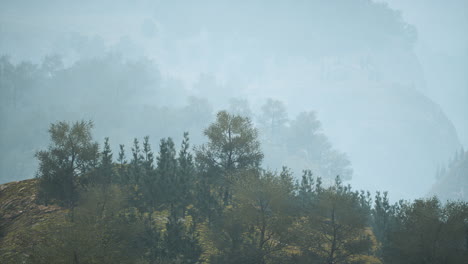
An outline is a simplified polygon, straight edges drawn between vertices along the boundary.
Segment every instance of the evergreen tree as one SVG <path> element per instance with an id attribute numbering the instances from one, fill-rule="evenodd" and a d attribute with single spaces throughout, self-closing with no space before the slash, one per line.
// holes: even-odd
<path id="1" fill-rule="evenodd" d="M 119 165 L 118 170 L 118 180 L 120 184 L 128 184 L 129 182 L 129 180 L 127 170 L 127 162 L 125 152 L 125 146 L 122 144 L 120 144 L 119 147 L 119 152 L 117 161 Z"/>
<path id="2" fill-rule="evenodd" d="M 313 194 L 314 186 L 315 183 L 310 170 L 304 170 L 303 173 L 300 185 L 298 187 L 298 197 L 301 209 L 304 210 L 310 206 L 313 198 Z"/>
<path id="3" fill-rule="evenodd" d="M 375 198 L 374 202 L 374 206 L 372 210 L 372 225 L 374 234 L 378 240 L 381 244 L 380 255 L 389 245 L 389 236 L 392 231 L 394 219 L 394 207 L 391 206 L 389 201 L 387 192 L 383 192 L 383 196 L 380 192 L 377 192 Z"/>
<path id="4" fill-rule="evenodd" d="M 263 158 L 263 155 L 260 149 L 260 144 L 257 138 L 258 133 L 249 119 L 239 116 L 234 116 L 224 111 L 222 111 L 217 114 L 216 122 L 210 125 L 204 132 L 208 139 L 208 143 L 202 146 L 197 152 L 197 159 L 204 165 L 212 167 L 216 167 L 224 173 L 228 173 L 240 169 L 258 168 Z"/>
<path id="5" fill-rule="evenodd" d="M 108 186 L 113 183 L 114 183 L 115 179 L 115 175 L 114 170 L 112 158 L 113 156 L 109 143 L 109 139 L 110 138 L 106 137 L 104 142 L 104 146 L 102 151 L 100 155 L 100 161 L 98 169 L 95 171 L 92 183 L 104 186 Z"/>
<path id="6" fill-rule="evenodd" d="M 399 207 L 394 216 L 396 220 L 396 224 L 388 233 L 388 246 L 384 248 L 383 257 L 385 263 L 433 263 L 437 264 L 448 263 L 466 263 L 468 260 L 468 226 L 467 222 L 468 216 L 468 205 L 464 202 L 450 202 L 443 206 L 436 197 L 423 200 L 416 200 L 411 204 L 407 203 Z"/>
<path id="7" fill-rule="evenodd" d="M 129 171 L 128 170 L 129 181 L 128 183 L 133 185 L 138 184 L 140 180 L 140 176 L 142 172 L 142 165 L 144 160 L 144 156 L 142 155 L 138 139 L 136 137 L 133 142 L 132 153 L 132 158 L 130 162 Z"/>
<path id="8" fill-rule="evenodd" d="M 217 120 L 209 126 L 203 133 L 208 137 L 208 142 L 200 147 L 197 151 L 196 158 L 200 168 L 212 184 L 218 187 L 217 191 L 219 198 L 228 203 L 230 199 L 229 187 L 242 170 L 259 170 L 263 155 L 260 149 L 260 144 L 258 140 L 258 133 L 251 123 L 250 119 L 239 116 L 232 115 L 224 111 L 217 113 Z"/>
<path id="9" fill-rule="evenodd" d="M 151 146 L 149 142 L 149 136 L 145 136 L 144 138 L 143 145 L 143 159 L 144 157 L 143 164 L 143 168 L 148 172 L 154 169 L 153 165 L 154 161 L 154 155 L 152 151 L 151 150 Z"/>
<path id="10" fill-rule="evenodd" d="M 193 192 L 195 181 L 196 172 L 193 160 L 193 157 L 190 151 L 189 135 L 186 131 L 183 136 L 183 139 L 177 160 L 178 162 L 177 184 L 178 188 L 177 192 L 179 200 L 178 205 L 182 211 L 182 217 L 186 216 L 185 215 L 185 210 L 188 205 L 193 202 Z"/>
<path id="11" fill-rule="evenodd" d="M 174 206 L 177 202 L 179 198 L 178 195 L 178 167 L 176 156 L 176 152 L 173 140 L 171 138 L 161 139 L 159 154 L 157 158 L 157 166 L 156 171 L 158 179 L 158 187 L 160 191 L 160 202 L 169 205 Z"/>
<path id="12" fill-rule="evenodd" d="M 151 149 L 151 146 L 149 142 L 149 136 L 145 136 L 143 143 L 143 151 L 140 157 L 141 161 L 140 165 L 138 183 L 140 206 L 142 206 L 145 211 L 152 213 L 158 205 L 159 194 L 158 183 L 158 179 L 154 165 L 154 155 Z"/>

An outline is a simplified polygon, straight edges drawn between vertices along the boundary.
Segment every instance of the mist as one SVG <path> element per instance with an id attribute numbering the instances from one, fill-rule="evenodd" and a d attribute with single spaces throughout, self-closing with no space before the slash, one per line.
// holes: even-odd
<path id="1" fill-rule="evenodd" d="M 316 175 L 332 181 L 337 174 L 357 189 L 389 191 L 391 199 L 413 199 L 426 196 L 433 192 L 438 169 L 448 165 L 453 156 L 468 145 L 468 2 L 462 0 L 444 1 L 374 1 L 366 0 L 344 1 L 137 1 L 44 1 L 5 1 L 0 2 L 0 50 L 1 130 L 0 182 L 33 178 L 38 167 L 33 153 L 47 145 L 47 129 L 50 123 L 60 120 L 94 120 L 96 138 L 101 142 L 108 135 L 113 149 L 124 143 L 129 150 L 133 138 L 149 135 L 152 142 L 171 135 L 177 143 L 188 130 L 195 145 L 204 143 L 203 131 L 215 118 L 216 112 L 225 109 L 251 118 L 259 130 L 267 168 L 280 171 L 283 165 L 291 168 L 299 179 L 302 169 L 309 169 Z M 267 121 L 276 114 L 281 117 L 281 122 L 272 126 Z M 467 200 L 464 194 L 455 198 Z M 451 193 L 444 193 L 448 197 L 456 197 Z"/>

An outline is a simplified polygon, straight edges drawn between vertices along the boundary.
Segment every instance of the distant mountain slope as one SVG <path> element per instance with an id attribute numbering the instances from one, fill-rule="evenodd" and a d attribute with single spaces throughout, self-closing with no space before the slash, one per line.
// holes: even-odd
<path id="1" fill-rule="evenodd" d="M 437 195 L 441 201 L 452 200 L 459 200 L 468 201 L 468 151 L 464 151 L 457 154 L 453 161 L 449 165 L 447 169 L 443 169 L 437 172 L 438 180 L 434 185 L 428 195 Z"/>
<path id="2" fill-rule="evenodd" d="M 372 86 L 363 82 L 360 89 L 341 87 L 319 91 L 310 99 L 311 103 L 318 112 L 326 134 L 338 149 L 348 154 L 353 165 L 354 172 L 351 184 L 358 189 L 364 189 L 372 191 L 381 190 L 387 190 L 392 198 L 414 199 L 425 195 L 435 182 L 433 174 L 438 164 L 448 159 L 460 146 L 457 133 L 452 123 L 439 106 L 414 88 L 396 85 L 388 85 L 376 84 Z"/>

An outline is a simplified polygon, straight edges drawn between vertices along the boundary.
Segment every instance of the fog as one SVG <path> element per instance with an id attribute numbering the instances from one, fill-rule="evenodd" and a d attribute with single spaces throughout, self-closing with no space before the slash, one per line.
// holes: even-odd
<path id="1" fill-rule="evenodd" d="M 260 129 L 266 166 L 274 170 L 289 165 L 299 177 L 301 169 L 311 169 L 314 174 L 331 179 L 338 173 L 356 189 L 389 191 L 391 199 L 412 199 L 428 195 L 436 180 L 437 167 L 446 165 L 456 152 L 468 144 L 468 2 L 464 0 L 373 1 L 365 0 L 265 1 L 117 1 L 14 1 L 2 0 L 0 4 L 1 108 L 0 182 L 32 178 L 37 167 L 33 153 L 47 145 L 49 124 L 58 120 L 92 119 L 95 124 L 95 138 L 100 142 L 108 135 L 114 150 L 122 143 L 129 147 L 134 137 L 149 135 L 155 145 L 161 137 L 172 136 L 179 142 L 184 131 L 189 131 L 195 145 L 204 142 L 203 130 L 214 118 L 216 112 L 223 109 L 249 116 Z M 269 129 L 264 106 L 268 101 L 272 107 L 284 107 L 282 122 Z"/>

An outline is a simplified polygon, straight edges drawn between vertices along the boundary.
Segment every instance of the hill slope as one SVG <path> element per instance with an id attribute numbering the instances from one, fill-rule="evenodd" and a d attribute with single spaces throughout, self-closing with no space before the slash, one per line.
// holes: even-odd
<path id="1" fill-rule="evenodd" d="M 430 196 L 435 195 L 439 197 L 442 201 L 451 200 L 455 200 L 468 201 L 468 151 L 462 152 L 455 157 L 453 161 L 451 161 L 446 170 L 444 169 L 438 172 L 438 180 L 433 186 L 429 193 Z"/>
<path id="2" fill-rule="evenodd" d="M 0 185 L 0 263 L 25 263 L 37 246 L 45 237 L 44 232 L 46 225 L 53 224 L 64 219 L 66 210 L 58 206 L 54 205 L 44 206 L 36 203 L 36 179 L 31 179 L 22 181 L 8 183 Z"/>

